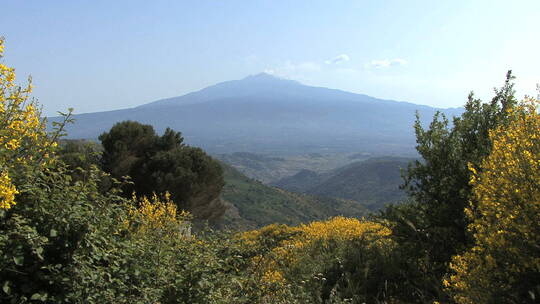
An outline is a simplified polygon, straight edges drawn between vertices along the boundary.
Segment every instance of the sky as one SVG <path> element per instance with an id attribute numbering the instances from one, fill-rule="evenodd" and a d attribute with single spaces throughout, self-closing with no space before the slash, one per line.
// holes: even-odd
<path id="1" fill-rule="evenodd" d="M 470 90 L 486 101 L 492 96 L 493 88 L 502 85 L 507 70 L 512 69 L 515 76 L 517 96 L 536 95 L 536 84 L 540 82 L 540 0 L 507 1 L 487 0 L 422 1 L 298 0 L 293 1 L 227 0 L 165 1 L 1 0 L 0 35 L 5 38 L 4 63 L 15 68 L 21 85 L 31 74 L 35 88 L 34 95 L 48 116 L 72 107 L 76 113 L 83 113 L 128 108 L 164 98 L 179 96 L 219 82 L 236 79 L 263 72 L 311 85 L 340 89 L 386 99 L 392 99 L 445 108 L 463 106 Z"/>

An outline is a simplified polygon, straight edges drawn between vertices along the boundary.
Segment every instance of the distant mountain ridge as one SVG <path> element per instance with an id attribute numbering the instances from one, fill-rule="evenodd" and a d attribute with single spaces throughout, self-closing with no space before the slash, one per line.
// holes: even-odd
<path id="1" fill-rule="evenodd" d="M 125 120 L 133 120 L 153 125 L 159 133 L 168 127 L 181 131 L 188 144 L 199 146 L 212 153 L 229 153 L 241 151 L 282 154 L 355 151 L 391 155 L 407 153 L 414 153 L 414 139 L 412 126 L 416 110 L 424 121 L 429 121 L 437 109 L 450 116 L 461 113 L 462 109 L 438 109 L 410 103 L 379 99 L 364 95 L 326 88 L 307 86 L 295 81 L 282 79 L 264 73 L 237 80 L 223 82 L 182 96 L 160 100 L 129 109 L 74 115 L 76 123 L 67 127 L 69 138 L 97 138 L 99 134 L 111 128 L 114 123 Z M 60 120 L 53 117 L 50 121 Z"/>
<path id="2" fill-rule="evenodd" d="M 301 170 L 296 174 L 271 183 L 271 185 L 290 191 L 325 197 L 339 198 L 356 201 L 373 211 L 379 210 L 387 204 L 402 202 L 406 197 L 405 192 L 399 188 L 403 181 L 401 175 L 401 171 L 407 169 L 408 164 L 414 159 L 394 157 L 380 157 L 352 163 L 328 172 L 320 173 L 309 170 Z"/>

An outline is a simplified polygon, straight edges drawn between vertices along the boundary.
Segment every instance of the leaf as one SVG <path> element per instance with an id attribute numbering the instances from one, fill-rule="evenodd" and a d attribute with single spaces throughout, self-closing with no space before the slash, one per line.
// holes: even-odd
<path id="1" fill-rule="evenodd" d="M 38 247 L 35 251 L 36 251 L 36 256 L 37 254 L 38 258 L 43 259 L 43 256 L 42 256 L 44 249 L 42 247 Z"/>
<path id="2" fill-rule="evenodd" d="M 41 301 L 43 302 L 47 300 L 48 296 L 45 292 L 45 294 L 43 294 L 36 293 L 32 295 L 30 299 L 32 300 L 36 300 Z"/>
<path id="3" fill-rule="evenodd" d="M 5 293 L 9 295 L 11 290 L 9 285 L 10 283 L 9 281 L 5 281 L 3 286 L 2 289 L 4 292 Z"/>
<path id="4" fill-rule="evenodd" d="M 17 257 L 13 257 L 13 260 L 16 265 L 19 266 L 23 265 L 24 258 L 23 256 L 19 256 Z"/>
<path id="5" fill-rule="evenodd" d="M 51 229 L 50 232 L 50 237 L 55 237 L 59 234 L 58 233 L 55 229 Z"/>

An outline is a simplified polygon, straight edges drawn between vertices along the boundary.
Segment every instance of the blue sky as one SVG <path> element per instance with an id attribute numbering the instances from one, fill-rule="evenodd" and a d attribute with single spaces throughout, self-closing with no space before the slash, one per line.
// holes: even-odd
<path id="1" fill-rule="evenodd" d="M 370 95 L 376 97 L 407 101 L 439 107 L 455 107 L 463 105 L 469 91 L 473 90 L 482 98 L 490 98 L 493 87 L 501 84 L 508 69 L 513 69 L 517 79 L 518 96 L 535 94 L 535 84 L 540 82 L 540 1 L 352 1 L 294 1 L 222 0 L 204 1 L 81 1 L 3 0 L 0 33 L 6 40 L 5 63 L 16 68 L 19 81 L 32 74 L 35 86 L 34 95 L 44 107 L 45 114 L 50 115 L 72 106 L 79 113 L 126 108 L 163 98 L 182 95 L 218 82 L 241 78 L 264 71 L 312 85 L 341 89 Z"/>

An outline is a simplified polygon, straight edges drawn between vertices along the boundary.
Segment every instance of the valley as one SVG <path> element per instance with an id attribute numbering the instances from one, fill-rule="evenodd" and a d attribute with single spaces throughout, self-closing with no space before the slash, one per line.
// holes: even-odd
<path id="1" fill-rule="evenodd" d="M 384 157 L 366 159 L 367 155 L 349 154 L 325 155 L 315 154 L 291 156 L 273 157 L 251 153 L 236 153 L 228 155 L 218 155 L 225 171 L 225 187 L 221 197 L 230 204 L 225 216 L 224 226 L 233 227 L 232 222 L 238 223 L 236 227 L 247 227 L 276 222 L 281 223 L 300 223 L 308 220 L 321 219 L 339 215 L 357 217 L 381 210 L 385 205 L 401 203 L 406 197 L 404 192 L 398 188 L 402 183 L 401 175 L 412 158 Z"/>
<path id="2" fill-rule="evenodd" d="M 367 208 L 355 201 L 337 198 L 321 197 L 297 193 L 266 185 L 247 177 L 232 167 L 223 163 L 225 185 L 220 198 L 225 201 L 228 207 L 223 218 L 216 226 L 224 229 L 243 230 L 257 228 L 274 223 L 294 225 L 336 216 L 360 217 L 367 216 L 369 212 Z"/>

